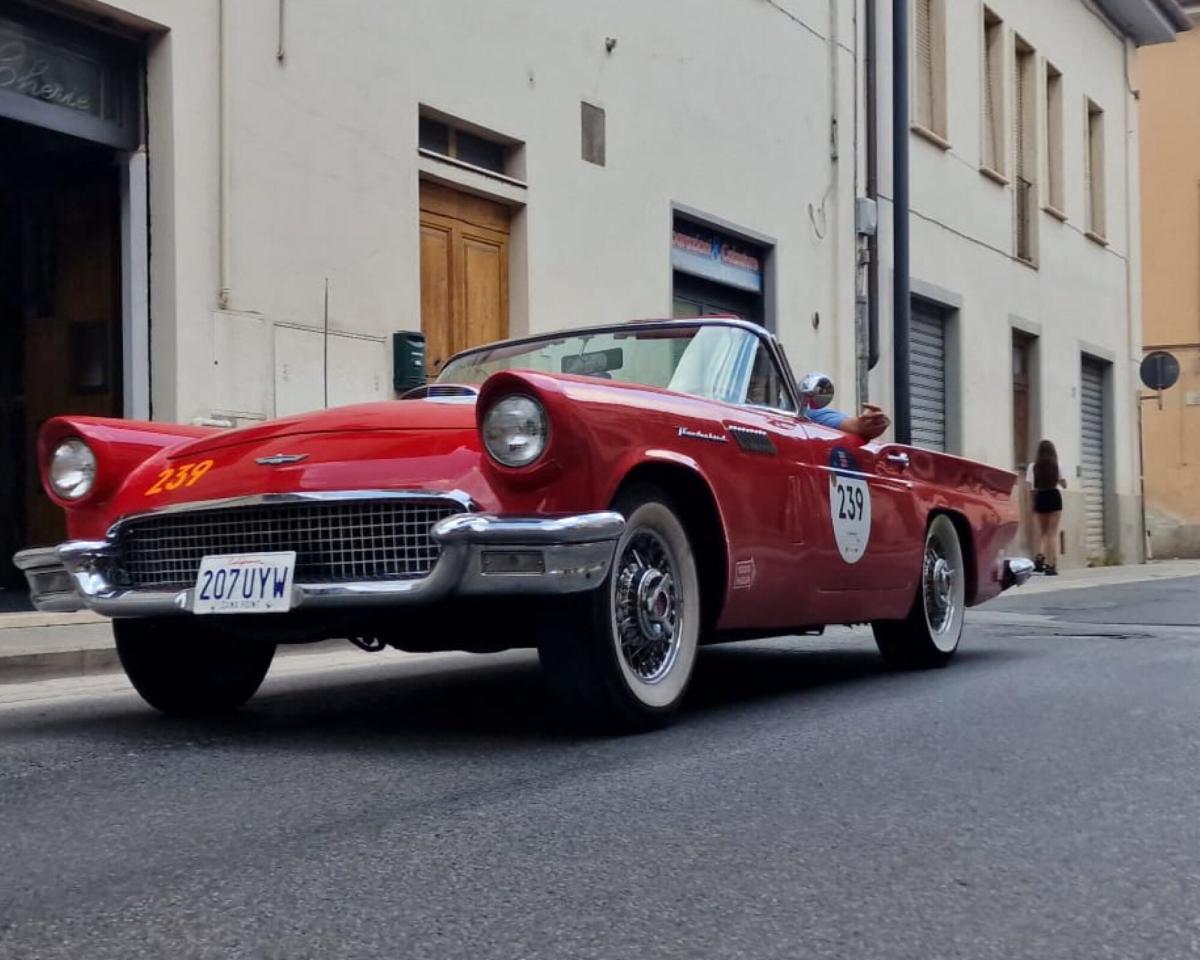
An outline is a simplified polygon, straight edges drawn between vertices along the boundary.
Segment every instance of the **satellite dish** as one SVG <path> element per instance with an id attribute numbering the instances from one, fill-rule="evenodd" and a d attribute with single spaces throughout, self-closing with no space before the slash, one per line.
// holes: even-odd
<path id="1" fill-rule="evenodd" d="M 1168 351 L 1153 351 L 1143 359 L 1140 368 L 1140 374 L 1142 382 L 1148 389 L 1159 391 L 1168 389 L 1178 382 L 1180 375 L 1180 364 L 1177 358 Z"/>

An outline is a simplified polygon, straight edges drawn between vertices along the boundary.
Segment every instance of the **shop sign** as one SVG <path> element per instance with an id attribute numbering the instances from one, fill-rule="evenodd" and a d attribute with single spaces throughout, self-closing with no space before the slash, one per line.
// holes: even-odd
<path id="1" fill-rule="evenodd" d="M 677 222 L 673 233 L 672 254 L 672 266 L 676 270 L 740 289 L 761 294 L 763 262 L 761 248 L 711 230 L 690 224 Z"/>
<path id="2" fill-rule="evenodd" d="M 103 76 L 100 65 L 66 51 L 55 50 L 12 29 L 0 20 L 0 88 L 72 110 L 98 115 L 102 97 Z"/>
<path id="3" fill-rule="evenodd" d="M 139 57 L 135 45 L 74 22 L 60 20 L 34 11 L 18 8 L 10 14 L 0 15 L 0 115 L 115 146 L 132 147 L 138 143 L 136 76 Z"/>

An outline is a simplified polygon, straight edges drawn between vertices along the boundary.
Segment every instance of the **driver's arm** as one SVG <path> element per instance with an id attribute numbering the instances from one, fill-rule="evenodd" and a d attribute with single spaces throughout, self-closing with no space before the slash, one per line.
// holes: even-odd
<path id="1" fill-rule="evenodd" d="M 890 420 L 880 407 L 870 404 L 864 404 L 861 412 L 856 418 L 839 411 L 829 408 L 808 411 L 807 417 L 814 422 L 860 437 L 865 440 L 872 440 L 882 435 L 890 427 Z"/>

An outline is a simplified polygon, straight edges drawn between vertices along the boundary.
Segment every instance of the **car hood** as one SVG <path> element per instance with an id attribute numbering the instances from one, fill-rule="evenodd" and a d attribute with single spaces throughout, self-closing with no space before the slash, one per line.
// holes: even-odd
<path id="1" fill-rule="evenodd" d="M 168 460 L 175 461 L 193 459 L 219 451 L 241 446 L 267 446 L 294 438 L 328 435 L 348 436 L 376 433 L 422 433 L 473 430 L 475 426 L 475 404 L 473 398 L 429 398 L 353 405 L 294 416 L 214 434 L 176 446 L 168 451 Z M 278 452 L 288 453 L 282 446 Z"/>
<path id="2" fill-rule="evenodd" d="M 494 507 L 494 496 L 480 469 L 481 452 L 473 402 L 414 400 L 345 407 L 212 434 L 160 451 L 133 470 L 103 508 L 109 520 L 182 504 L 267 494 L 351 491 L 419 491 L 464 493 L 486 510 Z"/>

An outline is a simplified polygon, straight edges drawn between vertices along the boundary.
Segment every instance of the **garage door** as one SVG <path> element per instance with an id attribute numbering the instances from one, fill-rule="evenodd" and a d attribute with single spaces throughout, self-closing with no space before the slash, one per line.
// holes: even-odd
<path id="1" fill-rule="evenodd" d="M 945 324 L 943 312 L 923 301 L 914 301 L 912 308 L 910 358 L 911 380 L 911 422 L 912 440 L 915 445 L 939 451 L 946 450 L 945 359 Z"/>
<path id="2" fill-rule="evenodd" d="M 1085 497 L 1086 519 L 1086 543 L 1089 557 L 1101 558 L 1105 551 L 1105 515 L 1104 494 L 1106 486 L 1105 428 L 1105 364 L 1084 356 L 1081 373 L 1081 486 Z"/>

